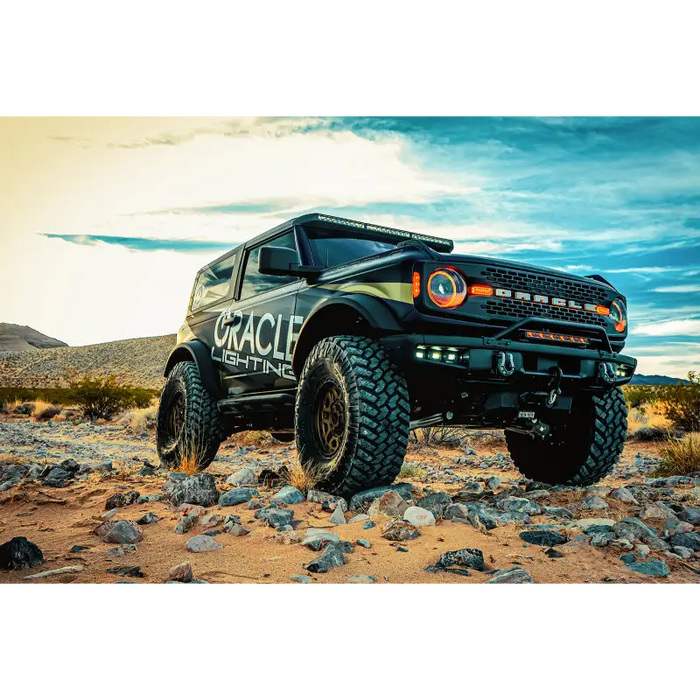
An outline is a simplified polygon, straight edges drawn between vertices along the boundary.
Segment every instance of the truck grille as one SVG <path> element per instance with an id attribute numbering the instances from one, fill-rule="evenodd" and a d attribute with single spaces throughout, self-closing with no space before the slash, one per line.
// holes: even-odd
<path id="1" fill-rule="evenodd" d="M 546 275 L 488 266 L 481 271 L 482 279 L 490 281 L 493 285 L 516 291 L 522 291 L 573 300 L 586 303 L 603 304 L 608 301 L 608 292 L 602 287 L 596 284 L 563 279 L 552 277 Z"/>
<path id="2" fill-rule="evenodd" d="M 606 327 L 606 317 L 591 313 L 585 313 L 560 307 L 550 306 L 544 304 L 504 299 L 488 300 L 480 306 L 490 315 L 497 318 L 510 319 L 523 318 L 529 316 L 553 319 L 569 322 L 585 323 L 602 327 Z"/>
<path id="3" fill-rule="evenodd" d="M 596 284 L 556 278 L 546 275 L 489 266 L 481 270 L 482 280 L 488 280 L 492 285 L 515 291 L 521 291 L 572 300 L 582 303 L 587 303 L 607 305 L 610 300 L 608 290 Z M 566 322 L 585 323 L 602 327 L 607 325 L 606 317 L 551 305 L 504 298 L 492 298 L 484 301 L 482 307 L 490 315 L 497 318 L 514 319 L 530 316 L 553 319 Z"/>

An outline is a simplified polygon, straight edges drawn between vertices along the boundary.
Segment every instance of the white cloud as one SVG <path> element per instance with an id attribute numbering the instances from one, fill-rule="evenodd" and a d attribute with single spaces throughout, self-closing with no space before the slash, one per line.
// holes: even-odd
<path id="1" fill-rule="evenodd" d="M 674 286 L 662 287 L 652 290 L 652 291 L 662 293 L 695 293 L 700 292 L 700 285 L 678 285 Z"/>
<path id="2" fill-rule="evenodd" d="M 631 330 L 635 335 L 654 336 L 658 337 L 665 336 L 681 335 L 700 336 L 700 319 L 690 319 L 686 320 L 675 320 L 661 321 L 654 323 L 643 324 Z"/>

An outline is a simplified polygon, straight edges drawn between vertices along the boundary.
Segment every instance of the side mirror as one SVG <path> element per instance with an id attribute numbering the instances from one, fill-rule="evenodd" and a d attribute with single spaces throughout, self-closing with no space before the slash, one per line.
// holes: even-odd
<path id="1" fill-rule="evenodd" d="M 322 268 L 300 265 L 297 251 L 289 248 L 269 246 L 260 248 L 258 266 L 258 271 L 262 274 L 285 276 L 311 277 L 321 272 Z"/>

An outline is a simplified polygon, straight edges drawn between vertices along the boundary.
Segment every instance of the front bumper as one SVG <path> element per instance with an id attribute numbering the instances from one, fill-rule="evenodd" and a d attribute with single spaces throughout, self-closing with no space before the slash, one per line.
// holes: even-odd
<path id="1" fill-rule="evenodd" d="M 443 370 L 457 373 L 461 382 L 495 383 L 500 384 L 526 380 L 533 384 L 547 384 L 555 373 L 563 383 L 594 389 L 622 385 L 630 381 L 638 362 L 634 358 L 602 349 L 594 349 L 575 346 L 527 342 L 509 339 L 422 334 L 406 334 L 383 337 L 382 342 L 391 359 L 409 375 L 419 372 L 423 374 Z"/>

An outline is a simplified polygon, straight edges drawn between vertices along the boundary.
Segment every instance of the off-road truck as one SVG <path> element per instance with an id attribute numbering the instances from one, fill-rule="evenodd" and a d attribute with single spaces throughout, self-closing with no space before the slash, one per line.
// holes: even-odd
<path id="1" fill-rule="evenodd" d="M 610 472 L 622 451 L 628 422 L 621 386 L 631 379 L 637 360 L 621 354 L 628 333 L 625 297 L 601 276 L 582 277 L 543 267 L 454 253 L 451 240 L 315 213 L 295 218 L 237 247 L 200 270 L 195 279 L 186 318 L 165 368 L 166 383 L 161 397 L 156 434 L 161 462 L 171 467 L 190 457 L 203 469 L 214 459 L 222 440 L 237 430 L 266 429 L 281 437 L 295 435 L 299 462 L 325 489 L 343 495 L 392 482 L 400 472 L 411 429 L 444 424 L 505 429 L 508 447 L 517 469 L 530 478 L 552 484 L 591 485 Z"/>

